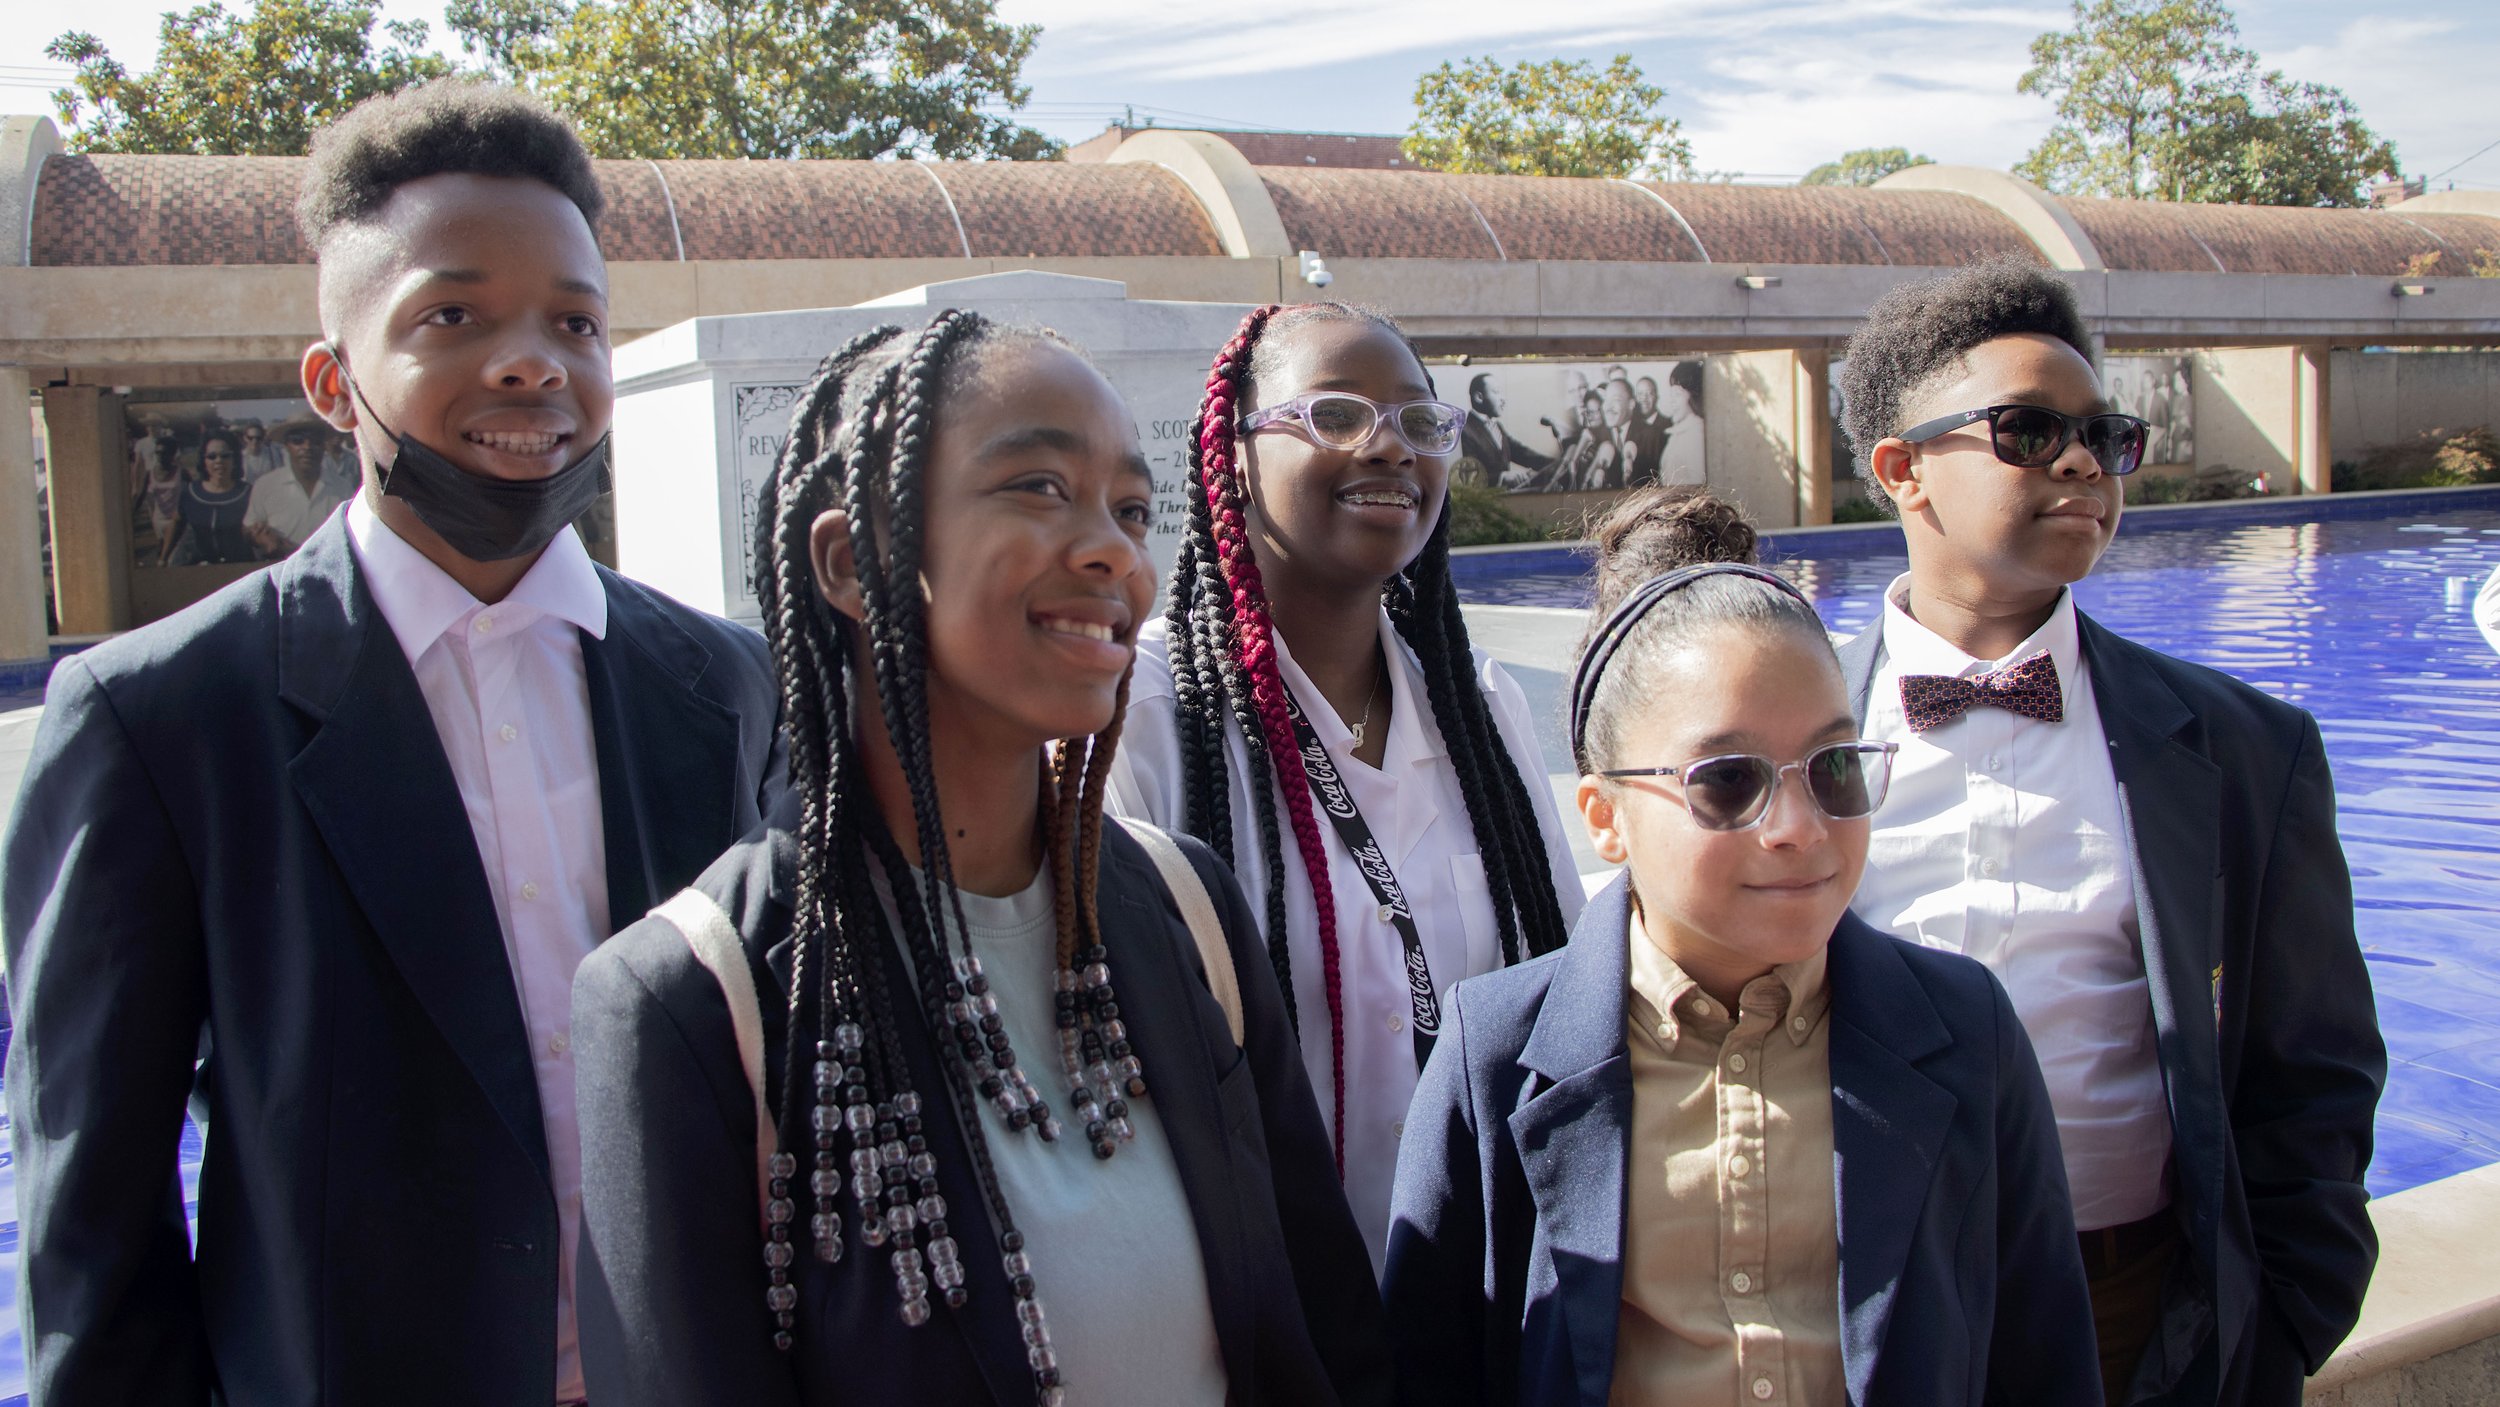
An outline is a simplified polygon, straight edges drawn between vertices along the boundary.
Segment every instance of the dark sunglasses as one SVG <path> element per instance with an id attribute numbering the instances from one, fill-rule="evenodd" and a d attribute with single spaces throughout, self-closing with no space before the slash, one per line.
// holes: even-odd
<path id="1" fill-rule="evenodd" d="M 2020 468 L 2048 468 L 2069 446 L 2080 440 L 2105 474 L 2127 476 L 2140 466 L 2147 443 L 2148 421 L 2129 415 L 2111 413 L 2074 417 L 2048 407 L 2020 404 L 2000 404 L 1939 417 L 1908 429 L 1897 437 L 1907 443 L 1922 443 L 1985 419 L 1989 424 L 1991 442 L 1997 459 Z"/>
<path id="2" fill-rule="evenodd" d="M 1793 771 L 1803 774 L 1809 797 L 1825 816 L 1838 821 L 1867 818 L 1880 806 L 1887 791 L 1896 743 L 1856 740 L 1825 745 L 1799 761 L 1782 764 L 1760 755 L 1728 754 L 1699 759 L 1677 767 L 1609 769 L 1595 775 L 1615 779 L 1660 776 L 1678 778 L 1683 784 L 1682 803 L 1698 825 L 1713 831 L 1738 831 L 1757 826 L 1768 815 L 1772 799 L 1785 775 Z"/>
<path id="3" fill-rule="evenodd" d="M 1298 420 L 1316 443 L 1339 450 L 1357 449 L 1370 441 L 1384 417 L 1395 429 L 1400 439 L 1418 455 L 1439 457 L 1456 451 L 1468 414 L 1460 407 L 1430 399 L 1384 404 L 1350 392 L 1311 392 L 1250 414 L 1239 423 L 1244 434 L 1290 419 Z"/>

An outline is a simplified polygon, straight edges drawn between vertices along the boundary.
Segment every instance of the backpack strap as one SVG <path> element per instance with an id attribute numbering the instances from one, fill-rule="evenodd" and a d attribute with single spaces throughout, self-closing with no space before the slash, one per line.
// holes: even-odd
<path id="1" fill-rule="evenodd" d="M 1244 1020 L 1239 986 L 1222 923 L 1204 883 L 1171 836 L 1155 826 L 1124 818 L 1115 818 L 1152 859 L 1193 938 L 1211 990 L 1224 1013 L 1231 1038 L 1238 1048 L 1244 1040 Z"/>
<path id="2" fill-rule="evenodd" d="M 738 931 L 725 909 L 710 896 L 690 886 L 650 912 L 679 930 L 696 958 L 718 983 L 729 1012 L 741 1064 L 752 1092 L 756 1133 L 755 1162 L 759 1218 L 769 1200 L 769 1169 L 778 1133 L 766 1100 L 762 1015 L 757 990 Z"/>

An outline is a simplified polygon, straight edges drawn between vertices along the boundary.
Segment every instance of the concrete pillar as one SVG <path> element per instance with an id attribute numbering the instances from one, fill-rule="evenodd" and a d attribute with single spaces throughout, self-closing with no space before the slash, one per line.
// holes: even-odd
<path id="1" fill-rule="evenodd" d="M 1794 470 L 1796 478 L 1796 522 L 1804 526 L 1827 525 L 1832 521 L 1833 497 L 1830 467 L 1832 436 L 1829 391 L 1829 354 L 1819 349 L 1793 353 Z"/>
<path id="2" fill-rule="evenodd" d="M 1802 367 L 1803 354 L 1785 350 L 1724 353 L 1705 358 L 1703 406 L 1706 462 L 1710 489 L 1736 503 L 1756 526 L 1767 529 L 1803 524 L 1813 495 L 1820 495 L 1823 522 L 1829 518 L 1828 439 L 1820 382 L 1828 370 Z"/>
<path id="3" fill-rule="evenodd" d="M 40 531 L 36 509 L 37 483 L 30 411 L 31 407 L 29 376 L 21 369 L 0 369 L 0 666 L 43 659 L 48 651 Z"/>
<path id="4" fill-rule="evenodd" d="M 2310 344 L 2297 349 L 2296 377 L 2295 472 L 2301 494 L 2325 494 L 2332 489 L 2331 430 L 2331 347 Z"/>
<path id="5" fill-rule="evenodd" d="M 131 505 L 122 399 L 93 386 L 46 387 L 44 399 L 51 480 L 49 502 L 54 548 L 55 608 L 63 635 L 102 634 L 130 626 Z"/>
<path id="6" fill-rule="evenodd" d="M 2262 476 L 2273 494 L 2299 492 L 2298 380 L 2292 348 L 2278 347 L 2212 349 L 2196 353 L 2191 364 L 2195 417 L 2196 471 L 2246 482 Z"/>

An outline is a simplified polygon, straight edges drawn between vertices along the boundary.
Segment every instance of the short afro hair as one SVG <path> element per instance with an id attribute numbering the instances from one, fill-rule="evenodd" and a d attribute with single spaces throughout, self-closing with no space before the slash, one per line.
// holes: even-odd
<path id="1" fill-rule="evenodd" d="M 1984 343 L 2009 335 L 2040 334 L 2061 340 L 2098 369 L 2091 341 L 2071 286 L 2050 271 L 2008 255 L 1896 287 L 1878 299 L 1848 342 L 1840 377 L 1844 423 L 1857 473 L 1872 486 L 1871 447 L 1906 428 L 1906 403 L 1923 384 Z"/>
<path id="2" fill-rule="evenodd" d="M 537 100 L 512 87 L 469 79 L 444 77 L 364 101 L 315 135 L 296 210 L 301 232 L 316 254 L 336 228 L 370 219 L 400 186 L 429 176 L 454 173 L 535 179 L 557 189 L 579 209 L 594 233 L 605 203 L 585 149 L 571 127 Z"/>

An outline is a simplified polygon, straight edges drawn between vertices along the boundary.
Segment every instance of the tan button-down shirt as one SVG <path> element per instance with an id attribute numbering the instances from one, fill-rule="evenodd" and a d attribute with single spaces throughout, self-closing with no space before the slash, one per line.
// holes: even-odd
<path id="1" fill-rule="evenodd" d="M 1610 1403 L 1659 1407 L 1723 1407 L 1751 1403 L 1833 1405 L 1846 1401 L 1838 1313 L 1838 1252 L 1824 954 L 1777 969 L 1745 986 L 1733 1013 L 1707 995 L 1642 933 L 1637 915 L 1631 924 L 1627 1043 L 1634 1087 L 1623 1291 Z"/>

